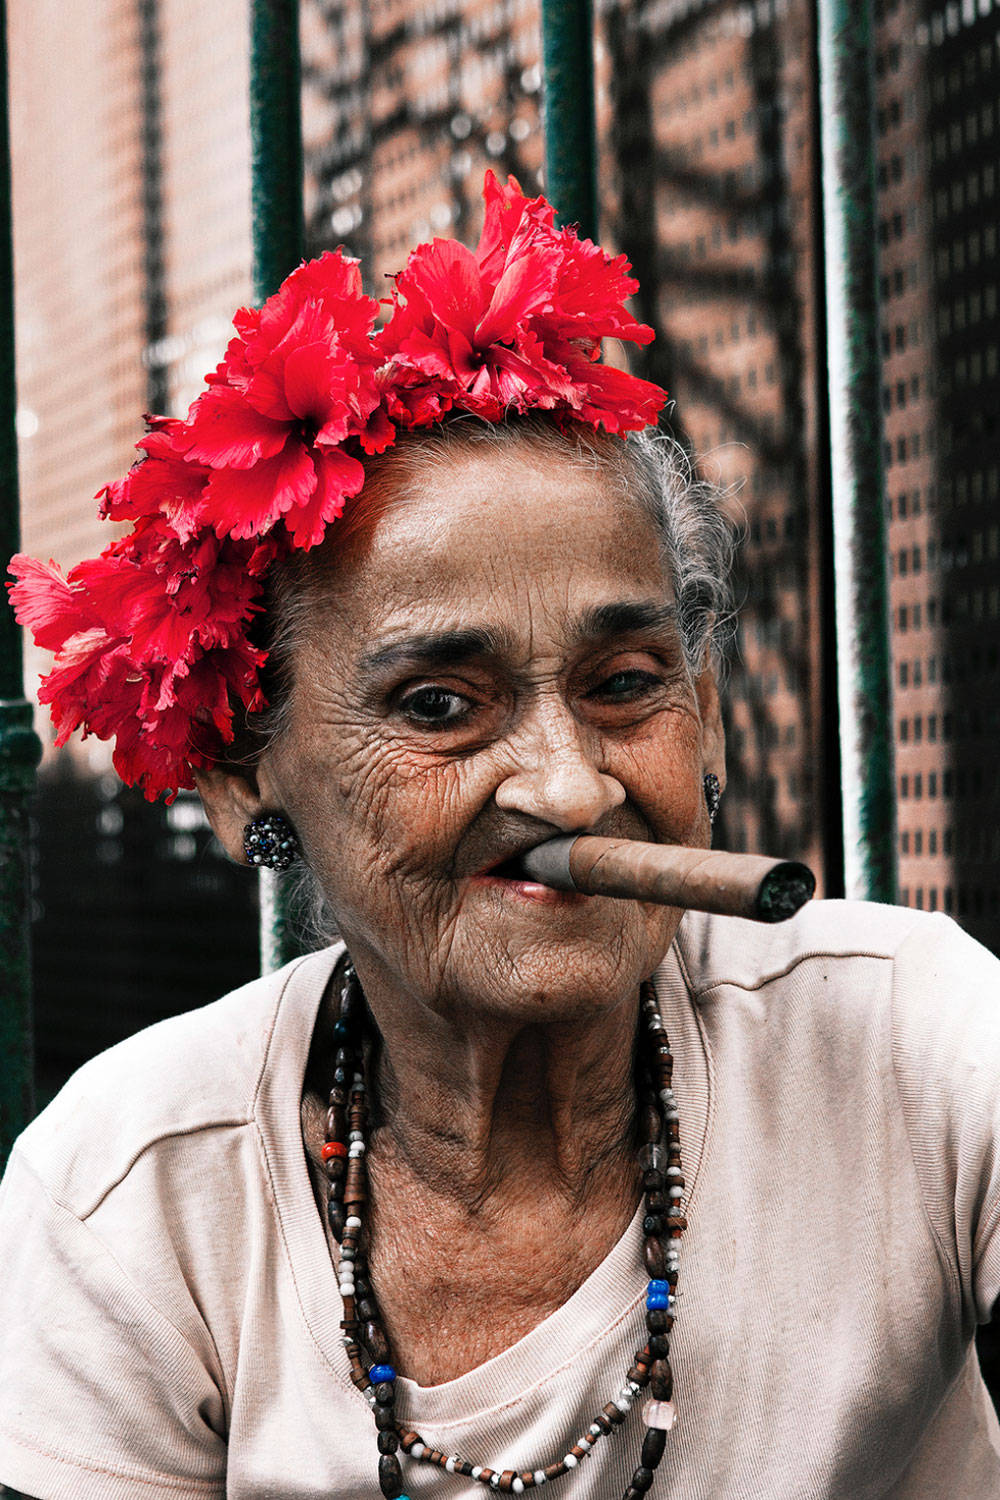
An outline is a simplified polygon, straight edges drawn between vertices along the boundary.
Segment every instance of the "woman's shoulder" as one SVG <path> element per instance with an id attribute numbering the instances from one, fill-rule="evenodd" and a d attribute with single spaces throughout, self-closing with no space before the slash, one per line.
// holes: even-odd
<path id="1" fill-rule="evenodd" d="M 90 1060 L 78 1070 L 20 1137 L 14 1149 L 61 1204 L 82 1217 L 149 1151 L 161 1143 L 227 1128 L 237 1130 L 252 1123 L 274 1067 L 303 1071 L 318 1006 L 338 951 L 330 949 L 294 961 L 283 969 L 250 982 L 217 1001 L 150 1026 Z"/>
<path id="2" fill-rule="evenodd" d="M 951 981 L 984 984 L 1000 999 L 1000 961 L 945 915 L 875 903 L 821 899 L 807 904 L 792 920 L 774 925 L 687 913 L 677 936 L 678 952 L 692 995 L 704 997 L 727 988 L 750 990 L 791 988 L 786 980 L 807 981 L 810 974 L 826 986 L 834 979 L 842 999 L 854 991 L 863 1005 L 870 1003 L 874 989 L 887 995 L 903 989 L 915 1004 L 921 994 L 940 993 L 940 986 Z"/>

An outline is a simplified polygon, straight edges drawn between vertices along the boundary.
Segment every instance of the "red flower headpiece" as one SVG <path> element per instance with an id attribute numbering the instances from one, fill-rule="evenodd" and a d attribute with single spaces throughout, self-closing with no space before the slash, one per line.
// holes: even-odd
<path id="1" fill-rule="evenodd" d="M 297 267 L 261 309 L 240 309 L 234 320 L 236 336 L 184 420 L 152 417 L 139 460 L 125 477 L 99 492 L 103 518 L 134 523 L 132 531 L 66 574 L 20 553 L 12 559 L 10 593 L 17 618 L 56 659 L 40 690 L 63 744 L 75 728 L 115 741 L 114 765 L 126 783 L 141 785 L 148 798 L 193 786 L 192 769 L 215 762 L 233 740 L 233 707 L 255 712 L 266 706 L 259 679 L 267 653 L 252 644 L 248 626 L 261 607 L 267 571 L 281 555 L 315 546 L 364 483 L 363 459 L 393 445 L 396 429 L 430 425 L 455 408 L 495 421 L 536 408 L 618 434 L 653 423 L 666 395 L 661 388 L 598 362 L 604 336 L 646 344 L 653 331 L 629 317 L 623 301 L 638 288 L 624 255 L 613 259 L 593 243 L 554 226 L 554 211 L 544 198 L 526 199 L 513 177 L 504 186 L 487 174 L 485 227 L 475 252 L 450 239 L 418 246 L 397 278 L 387 324 L 376 330 L 377 303 L 363 294 L 358 264 L 337 250 Z"/>

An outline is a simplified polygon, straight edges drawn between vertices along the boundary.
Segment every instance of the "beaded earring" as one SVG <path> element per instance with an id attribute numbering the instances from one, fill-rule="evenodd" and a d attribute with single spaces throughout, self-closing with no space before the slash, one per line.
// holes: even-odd
<path id="1" fill-rule="evenodd" d="M 488 1489 L 518 1494 L 561 1477 L 577 1468 L 600 1438 L 616 1433 L 644 1389 L 650 1393 L 642 1409 L 644 1428 L 640 1460 L 622 1500 L 639 1500 L 650 1488 L 676 1419 L 668 1339 L 675 1320 L 680 1237 L 686 1227 L 676 1101 L 672 1087 L 673 1060 L 653 985 L 645 980 L 640 991 L 640 1035 L 645 1045 L 640 1090 L 643 1143 L 638 1152 L 638 1167 L 645 1200 L 642 1229 L 645 1265 L 649 1276 L 645 1314 L 647 1342 L 636 1354 L 622 1386 L 561 1458 L 523 1471 L 497 1470 L 430 1447 L 414 1429 L 399 1421 L 394 1411 L 396 1374 L 368 1266 L 365 1218 L 370 1192 L 365 1161 L 368 1141 L 368 1087 L 365 1076 L 367 1005 L 353 966 L 348 961 L 341 971 L 341 1013 L 333 1028 L 337 1047 L 322 1156 L 328 1180 L 328 1221 L 340 1248 L 338 1279 L 344 1310 L 342 1328 L 352 1381 L 372 1406 L 377 1434 L 379 1488 L 386 1500 L 407 1500 L 399 1454 L 478 1481 Z"/>
<path id="2" fill-rule="evenodd" d="M 703 778 L 704 795 L 709 817 L 710 825 L 714 825 L 717 817 L 721 801 L 721 788 L 718 776 L 714 773 L 706 773 Z"/>
<path id="3" fill-rule="evenodd" d="M 243 848 L 247 863 L 252 866 L 279 871 L 287 870 L 299 855 L 299 847 L 297 837 L 290 823 L 280 813 L 272 812 L 256 818 L 245 826 L 243 834 Z"/>

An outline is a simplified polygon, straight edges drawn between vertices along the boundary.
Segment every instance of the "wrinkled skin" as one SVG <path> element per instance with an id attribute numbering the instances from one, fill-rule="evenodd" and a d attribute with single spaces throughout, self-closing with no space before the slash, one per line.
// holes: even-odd
<path id="1" fill-rule="evenodd" d="M 281 809 L 291 820 L 340 924 L 385 1043 L 380 1090 L 389 1120 L 368 1155 L 374 1184 L 373 1273 L 382 1259 L 394 1272 L 382 1302 L 395 1346 L 419 1380 L 447 1379 L 495 1350 L 484 1344 L 480 1288 L 491 1291 L 486 1325 L 502 1349 L 576 1288 L 622 1231 L 638 1200 L 632 1153 L 630 1071 L 638 985 L 661 961 L 681 917 L 673 908 L 558 893 L 486 873 L 492 865 L 556 833 L 581 830 L 704 847 L 710 838 L 701 780 L 708 770 L 723 778 L 723 742 L 713 675 L 692 676 L 682 654 L 654 527 L 604 472 L 525 443 L 498 455 L 463 449 L 431 468 L 329 564 L 329 588 L 297 660 L 289 726 L 249 777 L 210 772 L 199 781 L 214 827 L 233 857 L 240 858 L 242 827 L 260 808 Z M 516 1261 L 512 1238 L 532 1268 L 513 1303 L 504 1299 Z M 420 1249 L 422 1216 L 435 1244 L 448 1234 L 447 1268 Z M 561 1230 L 552 1268 L 532 1224 Z M 445 1276 L 455 1327 L 441 1328 L 439 1276 Z M 634 606 L 629 619 L 594 619 L 596 609 Z M 426 1312 L 439 1336 L 426 1344 L 415 1330 Z M 463 1347 L 462 1328 L 479 1327 L 475 1345 Z M 466 1304 L 456 1264 L 471 1271 Z"/>

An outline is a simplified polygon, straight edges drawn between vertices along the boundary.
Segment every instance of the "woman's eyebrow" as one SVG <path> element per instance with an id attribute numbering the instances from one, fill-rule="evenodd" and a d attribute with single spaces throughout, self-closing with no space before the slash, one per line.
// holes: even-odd
<path id="1" fill-rule="evenodd" d="M 447 667 L 477 657 L 502 654 L 509 645 L 505 633 L 486 627 L 467 627 L 460 629 L 420 633 L 376 647 L 363 653 L 359 659 L 358 666 L 361 673 L 377 673 L 409 667 Z"/>
<path id="2" fill-rule="evenodd" d="M 599 639 L 642 632 L 661 634 L 675 633 L 677 628 L 677 609 L 673 603 L 660 600 L 614 602 L 594 607 L 585 611 L 579 620 L 578 633 L 582 639 Z"/>

